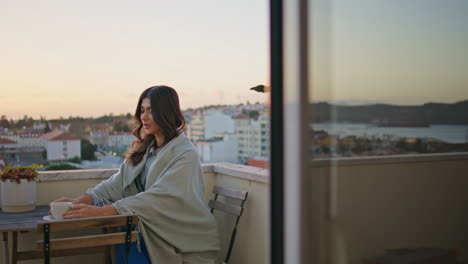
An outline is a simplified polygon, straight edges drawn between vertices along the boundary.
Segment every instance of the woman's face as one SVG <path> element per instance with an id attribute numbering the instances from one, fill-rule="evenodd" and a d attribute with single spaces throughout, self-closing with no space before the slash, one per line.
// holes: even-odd
<path id="1" fill-rule="evenodd" d="M 150 100 L 149 98 L 144 98 L 140 107 L 141 112 L 140 116 L 144 131 L 146 135 L 154 134 L 155 135 L 161 132 L 161 130 L 159 126 L 154 120 L 152 116 Z"/>

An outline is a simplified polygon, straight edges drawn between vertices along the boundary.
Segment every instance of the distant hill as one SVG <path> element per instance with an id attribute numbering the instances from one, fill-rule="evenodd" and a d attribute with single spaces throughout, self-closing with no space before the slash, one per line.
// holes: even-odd
<path id="1" fill-rule="evenodd" d="M 400 125 L 448 124 L 468 124 L 468 99 L 454 104 L 434 103 L 427 103 L 423 105 L 415 106 L 401 106 L 385 104 L 379 104 L 356 106 L 351 106 L 335 105 L 323 102 L 311 104 L 311 112 L 314 122 L 328 122 L 332 120 L 336 122 L 369 123 L 395 125 Z"/>

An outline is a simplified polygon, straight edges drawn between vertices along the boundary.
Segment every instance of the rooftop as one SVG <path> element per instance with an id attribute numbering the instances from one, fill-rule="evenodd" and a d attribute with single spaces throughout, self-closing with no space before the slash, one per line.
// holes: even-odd
<path id="1" fill-rule="evenodd" d="M 0 138 L 0 144 L 17 144 L 17 142 L 13 140 L 2 138 Z"/>
<path id="2" fill-rule="evenodd" d="M 73 135 L 64 132 L 62 131 L 56 130 L 54 131 L 53 131 L 43 135 L 43 137 L 50 141 L 57 141 L 74 140 L 79 140 L 81 139 Z"/>
<path id="3" fill-rule="evenodd" d="M 234 116 L 233 119 L 250 119 L 247 115 L 241 114 Z"/>

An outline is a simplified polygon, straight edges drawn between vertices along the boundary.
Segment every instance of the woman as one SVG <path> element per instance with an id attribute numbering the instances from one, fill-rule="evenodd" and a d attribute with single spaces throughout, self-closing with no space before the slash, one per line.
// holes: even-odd
<path id="1" fill-rule="evenodd" d="M 147 89 L 140 96 L 135 115 L 138 126 L 134 133 L 137 139 L 133 142 L 119 171 L 108 179 L 91 189 L 84 195 L 75 199 L 62 198 L 56 201 L 71 201 L 75 205 L 64 215 L 64 219 L 127 214 L 137 214 L 140 219 L 139 227 L 145 243 L 149 257 L 153 263 L 215 263 L 220 246 L 215 219 L 211 214 L 203 195 L 204 191 L 203 175 L 198 155 L 193 145 L 182 131 L 185 125 L 185 121 L 180 109 L 178 95 L 173 88 L 166 86 L 155 86 Z"/>

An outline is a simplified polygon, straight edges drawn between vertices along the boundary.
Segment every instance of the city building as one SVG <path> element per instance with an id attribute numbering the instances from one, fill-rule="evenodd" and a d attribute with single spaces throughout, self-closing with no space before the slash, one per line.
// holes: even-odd
<path id="1" fill-rule="evenodd" d="M 18 139 L 19 144 L 19 148 L 23 149 L 24 150 L 42 150 L 44 147 L 44 138 L 42 137 L 43 133 L 24 133 L 19 135 L 19 141 Z"/>
<path id="2" fill-rule="evenodd" d="M 112 132 L 108 134 L 107 147 L 111 148 L 115 150 L 123 150 L 128 149 L 132 141 L 135 140 L 135 136 L 130 132 Z"/>
<path id="3" fill-rule="evenodd" d="M 109 132 L 105 130 L 98 130 L 96 131 L 90 131 L 89 136 L 90 143 L 98 146 L 99 147 L 105 147 L 109 144 L 108 143 Z"/>
<path id="4" fill-rule="evenodd" d="M 228 133 L 235 133 L 235 127 L 234 121 L 231 116 L 228 115 L 219 110 L 211 110 L 213 111 L 204 112 L 193 115 L 190 123 L 189 124 L 190 128 L 188 129 L 191 140 L 196 141 L 204 139 L 209 139 L 217 135 Z"/>
<path id="5" fill-rule="evenodd" d="M 112 126 L 108 124 L 93 124 L 91 125 L 84 130 L 89 131 L 89 137 L 88 137 L 91 144 L 97 145 L 99 147 L 104 147 L 108 146 L 108 140 L 109 134 L 112 130 Z"/>
<path id="6" fill-rule="evenodd" d="M 188 121 L 187 120 L 187 125 L 185 126 L 184 131 L 187 137 L 191 139 L 192 139 L 192 127 Z"/>
<path id="7" fill-rule="evenodd" d="M 258 158 L 256 159 L 248 159 L 247 161 L 247 165 L 250 166 L 266 169 L 269 169 L 269 159 L 267 158 Z"/>
<path id="8" fill-rule="evenodd" d="M 0 172 L 4 169 L 7 163 L 7 161 L 5 157 L 0 156 Z"/>
<path id="9" fill-rule="evenodd" d="M 5 152 L 15 151 L 17 150 L 19 145 L 18 142 L 7 138 L 0 138 L 0 151 Z"/>
<path id="10" fill-rule="evenodd" d="M 232 163 L 239 163 L 238 158 L 238 145 L 236 136 L 227 134 L 220 138 L 214 138 L 202 140 L 197 141 L 194 143 L 198 150 L 200 155 L 201 161 L 203 163 L 225 162 Z"/>
<path id="11" fill-rule="evenodd" d="M 33 130 L 37 130 L 44 131 L 44 130 L 47 126 L 47 123 L 45 122 L 34 122 L 33 126 Z"/>
<path id="12" fill-rule="evenodd" d="M 269 123 L 266 117 L 262 116 L 257 120 L 251 119 L 245 115 L 238 115 L 234 117 L 236 130 L 236 134 L 238 141 L 238 158 L 241 163 L 246 163 L 248 159 L 262 157 L 268 157 L 269 149 L 269 140 L 268 142 L 269 134 Z"/>
<path id="13" fill-rule="evenodd" d="M 4 156 L 9 159 L 10 162 L 15 165 L 26 165 L 34 163 L 39 163 L 44 161 L 43 154 L 44 149 L 44 145 L 43 141 L 42 134 L 38 133 L 25 133 L 17 134 L 10 132 L 11 133 L 1 135 L 2 139 L 0 141 L 9 142 L 7 145 L 2 147 L 0 143 L 0 155 Z"/>
<path id="14" fill-rule="evenodd" d="M 47 160 L 49 161 L 64 160 L 77 157 L 81 159 L 81 144 L 79 138 L 70 134 L 60 131 L 56 130 L 43 135 L 44 141 L 44 146 L 46 150 L 47 154 Z"/>
<path id="15" fill-rule="evenodd" d="M 193 141 L 201 140 L 204 139 L 204 119 L 202 115 L 198 114 L 193 116 L 192 115 L 192 119 L 188 126 L 187 130 L 189 138 Z"/>

